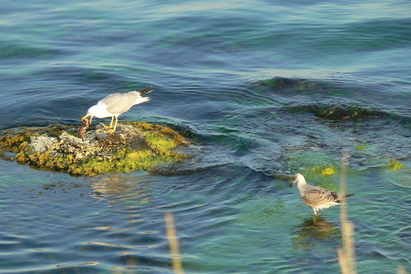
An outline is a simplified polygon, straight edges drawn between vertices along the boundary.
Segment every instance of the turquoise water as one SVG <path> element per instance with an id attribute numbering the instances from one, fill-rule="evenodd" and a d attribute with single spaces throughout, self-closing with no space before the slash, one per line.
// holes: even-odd
<path id="1" fill-rule="evenodd" d="M 411 42 L 411 4 L 407 1 L 374 1 L 363 3 L 353 1 L 223 2 L 182 1 L 169 3 L 134 1 L 2 1 L 0 13 L 0 129 L 22 126 L 45 126 L 53 123 L 78 124 L 90 106 L 107 94 L 138 89 L 153 85 L 152 101 L 135 107 L 120 117 L 120 122 L 138 120 L 171 125 L 186 132 L 199 143 L 191 149 L 195 157 L 177 166 L 159 168 L 156 173 L 138 172 L 90 178 L 75 178 L 65 174 L 39 170 L 0 159 L 0 203 L 2 224 L 0 230 L 0 273 L 173 273 L 163 214 L 171 211 L 175 218 L 185 273 L 331 273 L 340 271 L 336 250 L 342 244 L 338 207 L 331 208 L 321 213 L 321 218 L 313 219 L 311 208 L 302 203 L 295 188 L 289 188 L 292 173 L 305 173 L 309 182 L 338 190 L 339 173 L 322 177 L 309 172 L 312 168 L 334 166 L 338 172 L 342 149 L 350 149 L 349 192 L 356 194 L 349 199 L 350 218 L 355 224 L 357 264 L 359 273 L 394 273 L 400 264 L 411 270 L 411 212 L 411 117 L 409 113 L 411 98 L 410 62 Z M 402 164 L 402 169 L 391 168 L 396 161 Z"/>

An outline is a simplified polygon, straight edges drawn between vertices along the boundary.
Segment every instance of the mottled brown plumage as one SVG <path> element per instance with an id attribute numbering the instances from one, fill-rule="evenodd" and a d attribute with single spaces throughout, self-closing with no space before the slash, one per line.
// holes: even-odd
<path id="1" fill-rule="evenodd" d="M 312 207 L 315 215 L 318 215 L 318 211 L 328 208 L 332 206 L 341 204 L 341 199 L 342 199 L 341 195 L 335 192 L 331 192 L 330 190 L 320 187 L 307 184 L 303 175 L 299 173 L 294 175 L 293 180 L 289 187 L 291 187 L 296 183 L 298 184 L 298 188 L 300 195 L 301 200 L 307 205 Z M 349 194 L 344 196 L 344 198 L 352 196 L 355 194 Z"/>

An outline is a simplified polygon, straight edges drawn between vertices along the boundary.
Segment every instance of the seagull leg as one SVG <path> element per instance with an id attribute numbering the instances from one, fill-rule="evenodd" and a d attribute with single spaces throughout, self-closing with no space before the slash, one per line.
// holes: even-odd
<path id="1" fill-rule="evenodd" d="M 111 117 L 111 122 L 109 126 L 108 126 L 103 123 L 101 123 L 104 127 L 106 130 L 110 130 L 114 127 L 112 126 L 113 124 L 114 116 Z"/>
<path id="2" fill-rule="evenodd" d="M 317 210 L 314 208 L 313 208 L 315 216 L 316 215 L 318 215 L 318 210 Z"/>
<path id="3" fill-rule="evenodd" d="M 103 123 L 101 123 L 105 129 L 108 129 L 106 130 L 113 128 L 110 126 L 108 126 Z"/>
<path id="4" fill-rule="evenodd" d="M 110 122 L 110 127 L 113 128 L 113 124 L 114 118 L 116 116 L 112 116 L 111 123 Z"/>
<path id="5" fill-rule="evenodd" d="M 118 120 L 117 116 L 112 116 L 115 117 L 115 123 L 113 128 L 107 131 L 109 133 L 114 133 L 116 130 L 117 125 L 118 121 Z"/>
<path id="6" fill-rule="evenodd" d="M 114 133 L 116 130 L 116 129 L 118 122 L 118 118 L 119 117 L 115 116 L 115 124 L 113 130 Z"/>

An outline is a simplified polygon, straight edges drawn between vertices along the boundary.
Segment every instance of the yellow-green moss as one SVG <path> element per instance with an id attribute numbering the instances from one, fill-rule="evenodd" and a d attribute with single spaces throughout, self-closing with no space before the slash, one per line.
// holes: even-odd
<path id="1" fill-rule="evenodd" d="M 336 174 L 338 170 L 335 166 L 327 165 L 319 165 L 321 166 L 314 167 L 305 171 L 304 170 L 304 174 L 308 180 L 312 180 L 317 184 L 315 185 L 320 186 L 329 189 L 333 191 L 337 191 L 337 187 L 335 182 L 330 179 L 329 177 L 331 177 Z"/>
<path id="2" fill-rule="evenodd" d="M 77 135 L 77 127 L 56 124 L 41 128 L 30 128 L 24 127 L 6 130 L 0 133 L 0 156 L 4 156 L 4 152 L 12 152 L 16 154 L 15 159 L 20 163 L 32 165 L 42 168 L 67 172 L 73 175 L 80 175 L 93 176 L 106 173 L 115 172 L 129 172 L 139 170 L 149 170 L 160 163 L 169 162 L 177 162 L 190 156 L 178 153 L 174 149 L 190 143 L 185 137 L 171 127 L 141 122 L 125 122 L 124 124 L 131 125 L 143 132 L 145 141 L 147 142 L 149 148 L 137 151 L 125 146 L 118 146 L 117 151 L 112 157 L 83 159 L 77 159 L 76 155 L 59 153 L 53 155 L 48 152 L 33 151 L 33 147 L 30 144 L 31 138 L 43 135 L 47 137 L 56 137 L 61 135 L 65 131 L 72 135 Z"/>
<path id="3" fill-rule="evenodd" d="M 362 144 L 357 146 L 356 145 L 356 150 L 361 150 L 359 151 L 364 150 L 368 147 L 364 144 Z"/>
<path id="4" fill-rule="evenodd" d="M 329 176 L 334 175 L 337 171 L 336 167 L 332 166 L 331 166 L 324 168 L 321 173 L 321 174 L 325 176 Z"/>
<path id="5" fill-rule="evenodd" d="M 337 171 L 337 169 L 335 166 L 329 165 L 322 165 L 311 168 L 305 171 L 306 175 L 307 173 L 314 174 L 324 176 L 330 176 L 334 175 Z"/>
<path id="6" fill-rule="evenodd" d="M 81 174 L 77 174 L 79 175 L 83 175 L 94 176 L 98 174 L 100 174 L 107 173 L 111 171 L 115 171 L 115 166 L 111 162 L 106 160 L 100 161 L 93 159 L 90 160 L 82 165 L 81 166 Z"/>
<path id="7" fill-rule="evenodd" d="M 398 161 L 394 161 L 389 163 L 388 164 L 387 166 L 391 168 L 391 170 L 395 171 L 396 170 L 402 169 L 404 167 L 402 163 Z"/>
<path id="8" fill-rule="evenodd" d="M 147 133 L 151 133 L 156 136 L 163 138 L 168 138 L 174 140 L 177 144 L 182 145 L 188 144 L 187 143 L 186 138 L 180 133 L 169 126 L 164 126 L 156 124 L 152 124 L 145 122 L 124 122 L 124 124 L 129 125 L 131 125 L 141 130 L 147 134 Z"/>

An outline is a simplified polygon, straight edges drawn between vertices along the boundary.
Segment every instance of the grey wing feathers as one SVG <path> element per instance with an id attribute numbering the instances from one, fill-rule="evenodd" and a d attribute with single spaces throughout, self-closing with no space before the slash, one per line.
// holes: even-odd
<path id="1" fill-rule="evenodd" d="M 127 93 L 117 93 L 111 94 L 107 96 L 98 102 L 98 104 L 103 104 L 107 106 L 107 111 L 114 114 L 120 114 L 125 112 L 129 110 L 133 105 L 148 101 L 150 100 L 150 98 L 141 96 L 153 91 L 154 90 L 150 90 L 151 86 L 148 87 L 140 91 L 131 91 Z"/>
<path id="2" fill-rule="evenodd" d="M 105 104 L 107 107 L 107 111 L 114 114 L 119 114 L 123 113 L 127 111 L 133 106 L 136 99 L 141 96 L 138 93 L 134 92 L 131 92 L 127 93 L 118 93 L 112 94 L 106 97 L 99 102 L 100 103 Z"/>
<path id="3" fill-rule="evenodd" d="M 111 94 L 105 97 L 98 102 L 99 106 L 101 104 L 103 104 L 107 106 L 111 106 L 115 104 L 123 97 L 120 96 L 124 93 L 113 93 L 115 94 Z"/>

